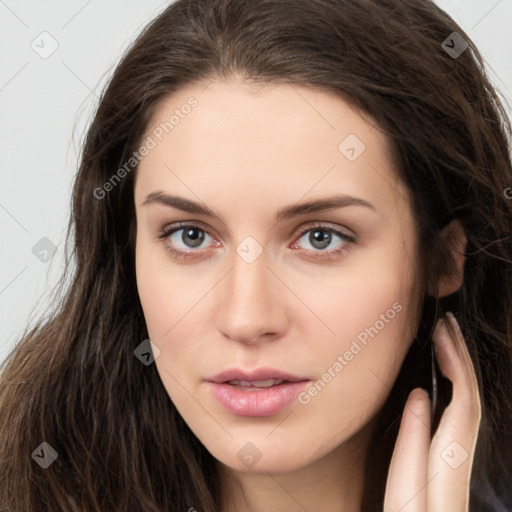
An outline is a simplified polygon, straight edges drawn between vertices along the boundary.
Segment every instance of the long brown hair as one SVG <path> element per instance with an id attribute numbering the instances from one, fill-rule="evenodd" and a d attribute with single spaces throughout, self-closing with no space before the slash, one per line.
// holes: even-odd
<path id="1" fill-rule="evenodd" d="M 473 474 L 476 484 L 487 480 L 499 496 L 504 495 L 507 484 L 505 474 L 512 465 L 512 227 L 510 124 L 499 98 L 485 75 L 482 58 L 470 39 L 448 15 L 428 0 L 177 0 L 148 25 L 126 53 L 104 90 L 86 137 L 72 195 L 72 213 L 68 227 L 65 270 L 51 312 L 26 331 L 2 367 L 0 386 L 0 508 L 19 512 L 51 510 L 110 511 L 178 511 L 192 508 L 207 512 L 219 512 L 222 507 L 217 463 L 186 425 L 167 394 L 154 365 L 144 366 L 134 355 L 134 350 L 148 335 L 136 288 L 134 258 L 135 222 L 133 191 L 136 166 L 100 198 L 98 191 L 138 149 L 152 114 L 164 98 L 189 84 L 237 76 L 254 83 L 276 82 L 307 85 L 332 91 L 370 115 L 393 144 L 399 176 L 409 189 L 420 231 L 422 273 L 430 278 L 451 272 L 449 247 L 441 242 L 440 231 L 452 218 L 460 218 L 468 239 L 463 286 L 449 307 L 455 309 L 476 369 L 483 410 Z M 373 475 L 369 471 L 367 487 L 374 489 L 366 507 L 381 507 L 386 472 L 406 394 L 411 387 L 413 357 L 408 356 L 382 415 L 372 454 Z M 426 299 L 424 317 L 413 346 L 426 346 L 432 322 L 448 307 L 438 300 L 429 315 Z M 59 456 L 45 469 L 36 463 L 32 453 L 46 441 Z M 443 43 L 454 32 L 469 46 L 456 57 Z"/>

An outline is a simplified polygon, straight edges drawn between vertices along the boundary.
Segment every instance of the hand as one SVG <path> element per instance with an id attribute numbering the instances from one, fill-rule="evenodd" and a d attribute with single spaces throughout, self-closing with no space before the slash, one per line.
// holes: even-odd
<path id="1" fill-rule="evenodd" d="M 475 372 L 461 332 L 454 316 L 449 312 L 444 320 L 439 321 L 434 332 L 434 339 L 437 361 L 444 376 L 451 380 L 453 387 L 452 401 L 444 411 L 438 429 L 430 442 L 430 402 L 427 392 L 419 388 L 413 390 L 407 400 L 391 462 L 385 492 L 384 512 L 468 512 L 471 472 L 481 415 L 481 408 Z"/>

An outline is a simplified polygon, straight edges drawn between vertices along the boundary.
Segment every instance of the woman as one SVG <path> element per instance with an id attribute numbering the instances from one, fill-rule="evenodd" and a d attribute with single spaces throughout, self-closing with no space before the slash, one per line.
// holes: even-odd
<path id="1" fill-rule="evenodd" d="M 438 511 L 501 511 L 510 509 L 512 390 L 512 275 L 510 126 L 497 96 L 483 72 L 481 58 L 468 36 L 442 11 L 429 1 L 287 1 L 177 0 L 144 30 L 117 68 L 102 97 L 86 139 L 74 187 L 71 223 L 73 276 L 51 316 L 24 335 L 3 368 L 0 392 L 1 507 L 10 510 L 187 510 L 228 512 L 249 510 Z"/>

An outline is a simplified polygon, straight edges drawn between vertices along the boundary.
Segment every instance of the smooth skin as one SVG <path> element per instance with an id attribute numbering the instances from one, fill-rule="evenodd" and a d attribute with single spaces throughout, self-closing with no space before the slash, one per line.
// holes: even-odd
<path id="1" fill-rule="evenodd" d="M 371 119 L 332 93 L 309 87 L 280 84 L 252 85 L 237 79 L 186 86 L 160 103 L 147 127 L 145 137 L 152 137 L 193 96 L 197 102 L 148 153 L 138 167 L 134 195 L 137 219 L 136 266 L 138 290 L 150 338 L 159 351 L 155 363 L 165 389 L 188 426 L 218 462 L 224 479 L 222 512 L 298 512 L 320 510 L 327 512 L 360 512 L 364 481 L 364 463 L 377 414 L 385 402 L 418 327 L 424 286 L 419 274 L 418 228 L 407 191 L 398 178 L 388 140 Z M 436 333 L 438 358 L 444 374 L 454 382 L 454 396 L 429 451 L 429 400 L 423 391 L 414 391 L 406 407 L 386 490 L 386 512 L 467 511 L 470 471 L 479 420 L 479 405 L 474 373 L 462 339 L 452 340 L 440 329 Z M 352 346 L 357 336 L 376 324 L 378 331 L 307 405 L 297 402 L 270 417 L 239 417 L 225 410 L 213 396 L 205 379 L 227 368 L 253 369 L 268 365 L 317 382 Z M 356 204 L 276 219 L 276 213 L 286 207 L 338 194 L 348 194 L 368 202 L 372 207 Z M 211 210 L 212 216 L 148 200 L 155 192 L 185 198 Z M 447 446 L 456 441 L 471 455 L 455 470 L 442 457 Z M 460 274 L 437 283 L 440 296 L 460 288 L 464 262 L 458 250 L 454 255 Z M 350 160 L 339 146 L 353 133 L 364 145 L 364 151 Z M 249 443 L 256 448 L 259 460 L 250 468 L 238 454 Z M 459 222 L 453 220 L 442 235 L 455 235 L 462 249 L 466 241 Z M 334 229 L 327 247 L 313 246 L 312 231 L 328 232 Z M 205 238 L 195 246 L 185 235 L 191 228 Z M 249 263 L 239 248 L 262 252 Z M 394 317 L 377 323 L 391 309 Z"/>

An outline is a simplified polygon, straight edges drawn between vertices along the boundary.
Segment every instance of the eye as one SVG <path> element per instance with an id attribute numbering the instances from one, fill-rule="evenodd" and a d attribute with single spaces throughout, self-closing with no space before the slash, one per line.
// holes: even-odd
<path id="1" fill-rule="evenodd" d="M 174 257 L 181 259 L 185 259 L 197 257 L 196 252 L 199 253 L 199 249 L 205 249 L 210 245 L 207 243 L 214 239 L 206 230 L 196 225 L 190 224 L 181 224 L 178 226 L 165 228 L 158 236 L 164 243 L 166 250 Z"/>
<path id="2" fill-rule="evenodd" d="M 305 247 L 307 252 L 318 253 L 310 256 L 316 258 L 328 258 L 349 250 L 356 239 L 352 236 L 345 233 L 331 226 L 317 225 L 301 231 L 298 240 L 291 246 L 296 249 L 299 241 L 301 247 Z"/>

